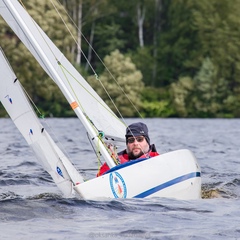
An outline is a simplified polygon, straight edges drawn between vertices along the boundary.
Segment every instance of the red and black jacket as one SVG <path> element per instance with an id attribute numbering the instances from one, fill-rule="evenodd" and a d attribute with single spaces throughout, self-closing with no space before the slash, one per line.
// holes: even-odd
<path id="1" fill-rule="evenodd" d="M 146 154 L 144 154 L 137 159 L 145 158 L 149 158 L 154 157 L 159 155 L 159 153 L 157 153 L 156 149 L 154 144 L 153 143 L 150 147 L 150 151 Z M 120 164 L 122 164 L 133 160 L 131 159 L 129 159 L 126 149 L 118 153 L 118 157 L 120 161 Z M 108 167 L 107 163 L 104 163 L 100 168 L 97 174 L 97 177 L 102 175 L 109 170 L 110 170 L 109 165 Z M 134 160 L 136 160 L 135 158 Z"/>

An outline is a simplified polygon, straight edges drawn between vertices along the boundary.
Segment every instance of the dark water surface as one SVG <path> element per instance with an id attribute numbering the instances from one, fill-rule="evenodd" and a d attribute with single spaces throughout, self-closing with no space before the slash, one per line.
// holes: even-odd
<path id="1" fill-rule="evenodd" d="M 185 201 L 161 198 L 145 199 L 123 199 L 100 201 L 90 201 L 80 200 L 76 198 L 68 199 L 63 198 L 60 192 L 49 176 L 38 163 L 28 146 L 10 119 L 0 119 L 0 239 L 110 239 L 226 239 L 240 239 L 240 119 L 145 119 L 144 122 L 148 124 L 152 143 L 155 143 L 160 153 L 183 148 L 188 148 L 195 154 L 201 167 L 203 187 L 203 200 Z M 64 148 L 73 162 L 86 179 L 94 177 L 97 171 L 97 162 L 89 144 L 84 130 L 78 119 L 47 119 L 46 121 L 53 129 L 54 135 L 50 134 L 59 141 L 60 147 Z M 128 124 L 140 119 L 127 119 Z"/>

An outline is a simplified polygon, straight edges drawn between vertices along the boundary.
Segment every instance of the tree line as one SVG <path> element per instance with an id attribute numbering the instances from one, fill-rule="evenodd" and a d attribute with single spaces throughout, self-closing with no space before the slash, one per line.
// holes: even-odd
<path id="1" fill-rule="evenodd" d="M 240 51 L 240 16 L 238 12 L 240 5 L 240 0 L 203 0 L 199 1 L 191 0 L 133 0 L 129 1 L 121 0 L 67 0 L 53 1 L 21 0 L 30 14 L 99 94 L 109 105 L 116 112 L 113 104 L 94 77 L 95 72 L 104 85 L 117 107 L 125 117 L 141 116 L 146 117 L 240 117 L 240 77 L 239 55 Z M 18 77 L 35 103 L 45 115 L 62 116 L 72 116 L 73 113 L 56 86 L 46 75 L 30 54 L 1 18 L 0 43 Z M 0 107 L 0 116 L 6 114 Z M 68 28 L 63 23 L 58 13 L 59 12 Z M 74 40 L 68 32 L 72 33 Z"/>

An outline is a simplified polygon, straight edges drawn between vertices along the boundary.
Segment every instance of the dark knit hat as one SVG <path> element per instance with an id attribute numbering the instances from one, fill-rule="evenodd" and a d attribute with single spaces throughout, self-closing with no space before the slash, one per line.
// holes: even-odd
<path id="1" fill-rule="evenodd" d="M 144 136 L 148 144 L 150 145 L 150 139 L 148 133 L 148 129 L 146 125 L 144 123 L 138 122 L 139 123 L 134 123 L 130 125 L 126 128 L 126 136 L 125 134 L 126 139 L 126 141 L 128 137 L 135 136 Z"/>

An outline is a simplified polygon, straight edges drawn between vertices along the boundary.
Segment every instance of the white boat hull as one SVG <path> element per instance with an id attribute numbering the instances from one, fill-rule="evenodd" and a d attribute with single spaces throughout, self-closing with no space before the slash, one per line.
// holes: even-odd
<path id="1" fill-rule="evenodd" d="M 187 200 L 190 199 L 197 199 L 201 198 L 201 177 L 200 168 L 193 154 L 189 150 L 183 149 L 163 154 L 159 156 L 141 161 L 137 161 L 133 164 L 124 164 L 114 168 L 107 173 L 99 177 L 80 184 L 74 187 L 75 191 L 79 193 L 84 199 L 111 198 L 138 198 L 161 197 L 181 199 Z"/>

